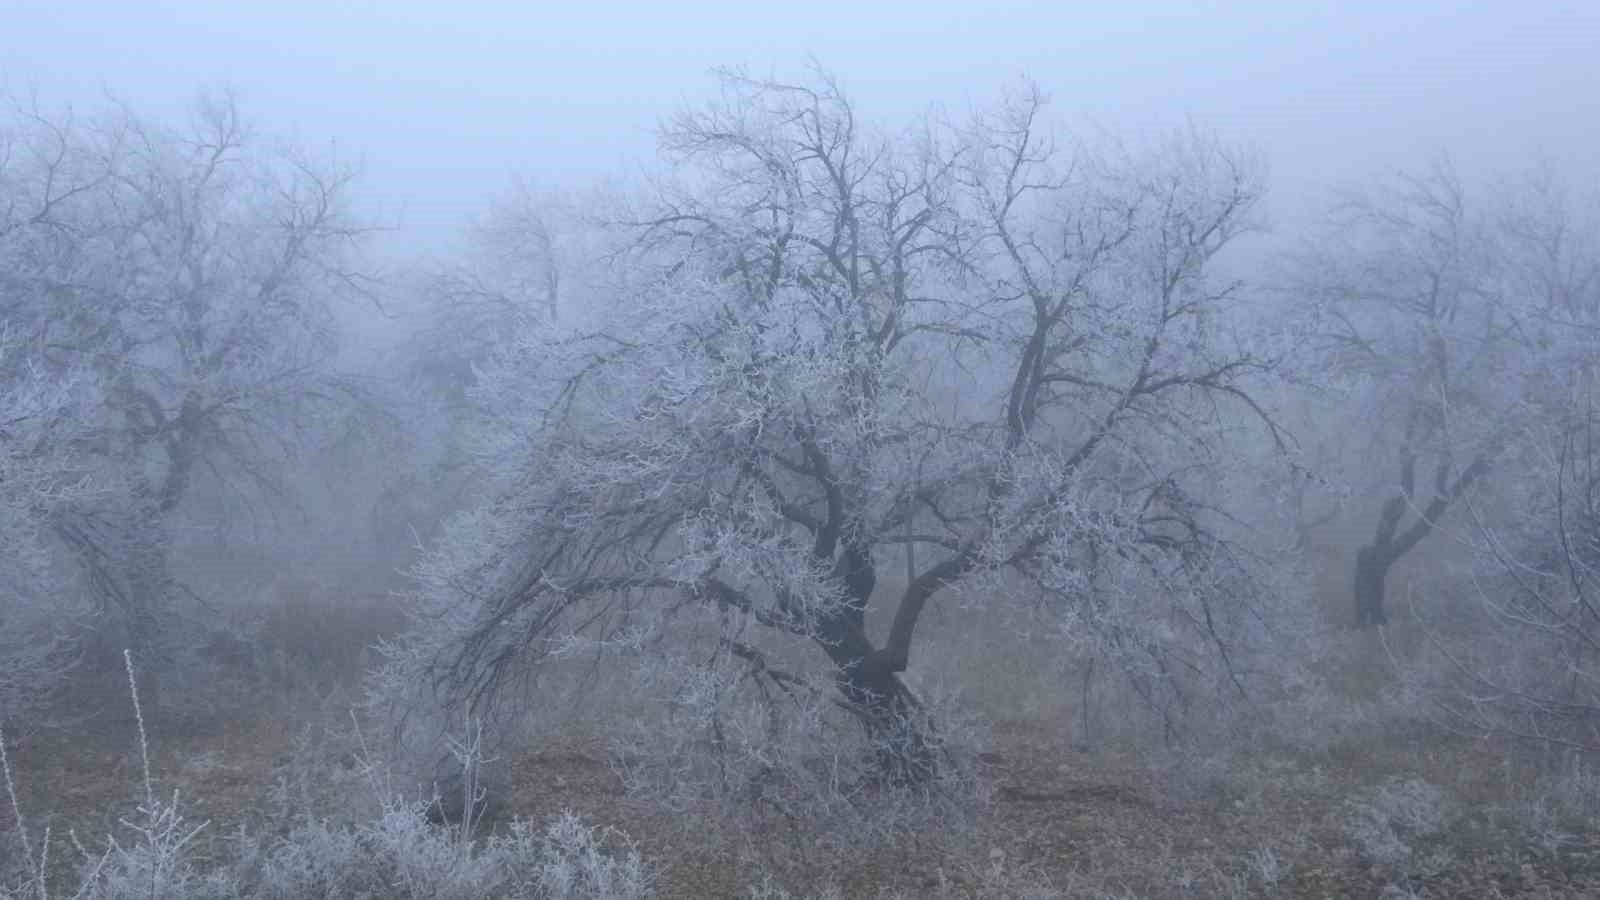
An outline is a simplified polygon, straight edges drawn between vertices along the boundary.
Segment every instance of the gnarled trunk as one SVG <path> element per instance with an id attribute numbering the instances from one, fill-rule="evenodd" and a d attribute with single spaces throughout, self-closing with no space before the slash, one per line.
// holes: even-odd
<path id="1" fill-rule="evenodd" d="M 897 672 L 865 633 L 865 608 L 877 582 L 869 554 L 859 547 L 847 544 L 835 570 L 850 598 L 835 614 L 818 623 L 817 642 L 837 668 L 836 683 L 845 707 L 858 718 L 875 748 L 881 776 L 892 785 L 924 784 L 937 774 L 937 756 L 926 718 L 920 715 L 920 704 L 899 677 Z"/>
<path id="2" fill-rule="evenodd" d="M 1439 462 L 1435 475 L 1435 494 L 1425 507 L 1417 510 L 1414 489 L 1416 457 L 1408 452 L 1402 459 L 1401 493 L 1388 499 L 1381 510 L 1374 540 L 1358 551 L 1354 576 L 1354 594 L 1358 626 L 1380 626 L 1387 623 L 1385 578 L 1393 565 L 1429 535 L 1454 502 L 1489 470 L 1487 457 L 1479 456 L 1452 482 L 1449 459 Z M 1416 519 L 1402 531 L 1399 526 L 1407 511 L 1413 511 Z"/>

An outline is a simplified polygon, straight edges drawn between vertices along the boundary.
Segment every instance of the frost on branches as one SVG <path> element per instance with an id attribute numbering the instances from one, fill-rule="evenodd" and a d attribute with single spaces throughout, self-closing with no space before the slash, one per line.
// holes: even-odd
<path id="1" fill-rule="evenodd" d="M 725 74 L 721 100 L 669 123 L 661 145 L 674 164 L 652 190 L 603 223 L 632 241 L 606 259 L 611 280 L 480 367 L 475 397 L 488 423 L 473 444 L 495 487 L 493 500 L 456 518 L 418 569 L 416 631 L 391 648 L 377 694 L 392 701 L 442 699 L 454 710 L 480 714 L 502 701 L 532 701 L 542 664 L 596 650 L 641 672 L 648 697 L 663 699 L 711 755 L 742 748 L 736 789 L 757 794 L 808 734 L 818 780 L 854 734 L 879 781 L 923 785 L 942 770 L 943 734 L 903 682 L 927 605 L 955 596 L 999 614 L 1009 606 L 1044 605 L 1077 647 L 1117 662 L 1162 721 L 1175 726 L 1189 703 L 1247 689 L 1244 660 L 1262 617 L 1244 526 L 1227 516 L 1225 486 L 1248 455 L 1270 451 L 1278 436 L 1250 393 L 1272 364 L 1240 338 L 1239 286 L 1209 277 L 1212 260 L 1249 227 L 1262 182 L 1250 159 L 1192 132 L 1141 149 L 1064 139 L 1042 124 L 1043 98 L 1027 89 L 962 125 L 927 123 L 890 135 L 869 128 L 826 76 L 793 86 Z M 727 765 L 685 763 L 682 773 L 729 779 Z M 867 614 L 880 607 L 888 626 L 875 630 Z M 827 732 L 844 709 L 846 731 Z"/>
<path id="2" fill-rule="evenodd" d="M 95 609 L 105 663 L 120 658 L 113 651 L 131 645 L 153 677 L 195 636 L 179 634 L 173 611 L 190 594 L 171 570 L 172 544 L 195 494 L 212 490 L 267 506 L 282 501 L 284 464 L 296 449 L 299 432 L 349 405 L 349 386 L 331 375 L 335 302 L 365 289 L 355 263 L 361 234 L 349 208 L 350 170 L 291 150 L 270 148 L 252 133 L 229 97 L 204 98 L 184 128 L 149 121 L 120 106 L 86 118 L 9 103 L 0 118 L 0 323 L 9 339 L 4 386 L 26 402 L 28 378 L 74 386 L 61 417 L 72 427 L 26 449 L 14 437 L 7 450 L 40 464 L 92 471 L 105 491 L 54 505 L 48 518 L 55 555 L 69 559 Z M 153 683 L 144 687 L 147 705 L 159 705 Z M 7 418 L 38 419 L 8 406 Z"/>
<path id="3" fill-rule="evenodd" d="M 63 510 L 96 498 L 103 490 L 70 447 L 81 435 L 72 414 L 80 387 L 76 379 L 48 380 L 18 352 L 16 336 L 0 330 L 0 407 L 5 411 L 0 426 L 0 721 L 17 721 L 56 688 L 73 664 L 70 630 L 89 613 L 86 607 L 60 595 L 61 570 L 58 557 L 51 552 L 51 525 Z"/>
<path id="4" fill-rule="evenodd" d="M 1420 173 L 1399 175 L 1365 191 L 1351 193 L 1295 264 L 1295 288 L 1317 317 L 1322 380 L 1338 385 L 1358 419 L 1350 427 L 1363 437 L 1346 478 L 1355 491 L 1379 499 L 1375 526 L 1357 555 L 1353 580 L 1356 622 L 1383 626 L 1390 617 L 1386 583 L 1395 566 L 1466 505 L 1483 502 L 1484 489 L 1502 496 L 1516 519 L 1536 506 L 1510 499 L 1530 480 L 1542 481 L 1561 467 L 1549 459 L 1559 436 L 1582 420 L 1577 399 L 1582 380 L 1593 366 L 1594 214 L 1544 172 L 1491 184 L 1472 184 L 1442 160 Z"/>

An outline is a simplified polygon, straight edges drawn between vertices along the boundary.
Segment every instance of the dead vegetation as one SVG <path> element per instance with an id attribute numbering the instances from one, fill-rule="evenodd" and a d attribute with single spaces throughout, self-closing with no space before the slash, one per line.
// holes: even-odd
<path id="1" fill-rule="evenodd" d="M 738 808 L 714 801 L 672 809 L 627 793 L 616 755 L 614 712 L 641 713 L 620 683 L 584 682 L 575 672 L 572 684 L 589 688 L 584 701 L 552 710 L 535 729 L 544 737 L 490 755 L 485 782 L 501 793 L 479 839 L 571 812 L 586 824 L 617 829 L 653 868 L 652 897 L 770 897 L 1583 897 L 1600 890 L 1600 777 L 1582 757 L 1509 741 L 1455 737 L 1380 700 L 1352 700 L 1334 734 L 1281 731 L 1282 741 L 1251 743 L 1243 720 L 1236 739 L 1163 745 L 1158 736 L 1104 726 L 1086 736 L 1078 698 L 1029 709 L 1029 698 L 1051 695 L 1049 680 L 1007 696 L 1023 699 L 992 720 L 975 758 L 979 788 L 970 829 L 914 834 L 887 847 L 853 844 L 835 832 L 755 806 Z M 295 678 L 273 687 L 264 680 L 283 670 L 269 668 L 249 681 L 256 696 L 278 700 L 254 705 L 240 692 L 207 717 L 175 715 L 150 725 L 150 766 L 160 791 L 177 793 L 185 822 L 206 824 L 184 851 L 197 870 L 228 871 L 244 846 L 280 849 L 311 838 L 305 828 L 354 829 L 384 816 L 384 797 L 374 792 L 351 710 L 358 705 L 359 683 Z M 137 721 L 111 704 L 119 685 L 101 685 L 103 705 L 79 720 L 6 737 L 17 799 L 35 843 L 48 825 L 57 845 L 48 864 L 54 896 L 70 896 L 83 864 L 64 839 L 71 832 L 92 848 L 103 835 L 122 837 L 142 789 Z M 1373 697 L 1368 657 L 1352 653 L 1350 694 Z M 19 886 L 19 831 L 7 822 L 7 885 Z M 1105 683 L 1090 700 L 1102 706 L 1089 721 L 1115 720 L 1116 687 Z M 395 797 L 423 798 L 423 786 L 392 780 Z M 970 628 L 957 609 L 939 618 L 940 630 Z M 354 653 L 370 635 L 351 627 L 341 652 Z M 982 692 L 982 670 L 955 670 Z"/>

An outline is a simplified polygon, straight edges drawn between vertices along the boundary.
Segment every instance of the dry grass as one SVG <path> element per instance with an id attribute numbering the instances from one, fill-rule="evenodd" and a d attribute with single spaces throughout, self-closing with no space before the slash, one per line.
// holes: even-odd
<path id="1" fill-rule="evenodd" d="M 1371 699 L 1384 691 L 1360 647 L 1327 663 L 1353 714 L 1311 741 L 1290 733 L 1268 746 L 1241 729 L 1236 737 L 1165 748 L 1135 728 L 1100 728 L 1086 741 L 1073 666 L 1047 657 L 1043 647 L 996 655 L 983 637 L 974 642 L 975 616 L 950 608 L 934 620 L 930 643 L 946 668 L 925 674 L 994 714 L 980 757 L 981 806 L 970 832 L 918 834 L 887 848 L 857 846 L 775 815 L 729 816 L 726 807 L 669 811 L 626 794 L 610 759 L 606 723 L 621 712 L 637 717 L 640 702 L 616 679 L 591 680 L 575 666 L 566 681 L 589 688 L 585 703 L 548 708 L 536 743 L 500 752 L 501 824 L 516 816 L 538 822 L 569 809 L 586 821 L 623 830 L 658 869 L 657 894 L 664 897 L 808 896 L 869 897 L 1579 897 L 1600 895 L 1600 777 L 1582 761 L 1522 745 L 1452 737 Z M 209 715 L 175 716 L 154 728 L 151 763 L 164 789 L 180 791 L 188 820 L 211 822 L 191 850 L 201 866 L 228 858 L 238 832 L 282 836 L 309 820 L 356 823 L 378 812 L 361 770 L 350 713 L 360 697 L 354 669 L 341 661 L 313 678 L 292 678 L 270 669 L 234 684 L 233 704 L 213 704 Z M 107 712 L 58 730 L 36 729 L 10 747 L 21 806 L 37 812 L 31 827 L 90 836 L 114 833 L 140 792 L 137 734 L 130 717 Z M 319 618 L 329 611 L 287 606 L 268 630 L 276 653 L 306 660 L 358 658 L 373 634 L 370 616 Z M 1111 725 L 1124 698 L 1103 684 L 1096 701 Z M 74 859 L 63 851 L 52 862 L 59 884 L 71 881 Z M 85 695 L 115 696 L 120 686 L 110 674 L 106 685 L 80 684 Z"/>
<path id="2" fill-rule="evenodd" d="M 660 897 L 737 897 L 765 878 L 794 890 L 833 887 L 844 897 L 1096 897 L 1393 896 L 1594 896 L 1600 889 L 1600 835 L 1566 830 L 1554 845 L 1527 814 L 1528 791 L 1547 794 L 1565 787 L 1518 749 L 1442 741 L 1430 734 L 1397 735 L 1371 747 L 1341 746 L 1320 760 L 1222 760 L 1222 774 L 1197 786 L 1183 782 L 1205 776 L 1191 768 L 1152 766 L 1150 756 L 1131 752 L 1086 754 L 1069 749 L 1066 731 L 1037 721 L 999 723 L 983 773 L 991 794 L 970 841 L 954 848 L 936 836 L 880 852 L 847 853 L 771 821 L 744 832 L 715 809 L 670 813 L 626 796 L 601 744 L 548 745 L 510 758 L 507 813 L 539 822 L 569 808 L 586 821 L 622 828 L 660 868 Z M 212 822 L 196 851 L 201 860 L 225 855 L 234 829 L 283 834 L 306 814 L 358 819 L 371 805 L 351 758 L 333 746 L 309 747 L 304 732 L 263 720 L 248 730 L 193 731 L 181 743 L 165 740 L 152 762 L 162 783 L 181 790 L 191 820 Z M 50 808 L 57 833 L 112 834 L 137 785 L 131 735 L 107 732 L 93 742 L 37 738 L 13 749 L 24 807 Z M 303 797 L 284 783 L 307 779 Z M 121 742 L 121 753 L 95 748 Z"/>

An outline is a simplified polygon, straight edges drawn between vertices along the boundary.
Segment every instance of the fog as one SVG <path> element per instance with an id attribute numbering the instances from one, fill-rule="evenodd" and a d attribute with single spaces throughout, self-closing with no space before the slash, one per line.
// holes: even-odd
<path id="1" fill-rule="evenodd" d="M 931 898 L 1600 896 L 1600 402 L 1600 2 L 873 3 L 707 4 L 0 1 L 0 896 L 123 898 Z"/>
<path id="2" fill-rule="evenodd" d="M 1554 161 L 1586 160 L 1600 143 L 1600 97 L 1593 54 L 1600 35 L 1600 7 L 1582 0 L 1370 2 L 856 3 L 827 0 L 803 4 L 667 3 L 316 2 L 244 3 L 9 0 L 0 45 L 0 77 L 13 93 L 36 90 L 44 101 L 93 108 L 107 91 L 152 114 L 182 112 L 199 86 L 230 85 L 263 128 L 296 130 L 307 142 L 331 142 L 366 161 L 364 190 L 413 247 L 435 247 L 517 175 L 546 187 L 582 185 L 650 159 L 657 120 L 713 89 L 709 69 L 740 65 L 756 75 L 793 76 L 812 58 L 838 77 L 869 119 L 898 123 L 936 103 L 956 113 L 1025 75 L 1041 84 L 1061 112 L 1118 130 L 1170 128 L 1187 120 L 1261 148 L 1271 164 L 1274 218 L 1284 222 L 1328 184 L 1410 164 L 1442 150 L 1466 167 L 1495 167 L 1543 154 Z"/>

